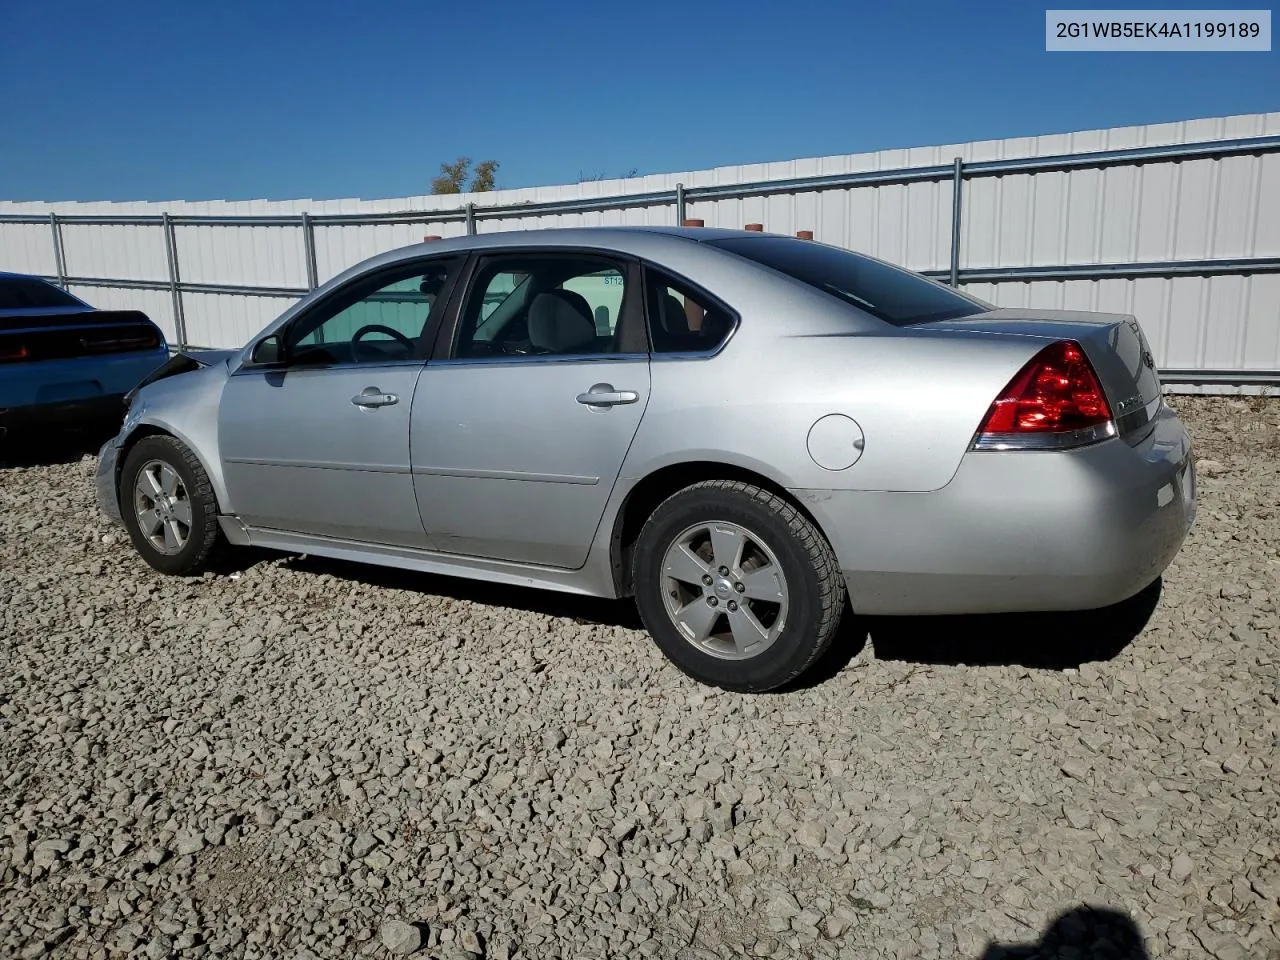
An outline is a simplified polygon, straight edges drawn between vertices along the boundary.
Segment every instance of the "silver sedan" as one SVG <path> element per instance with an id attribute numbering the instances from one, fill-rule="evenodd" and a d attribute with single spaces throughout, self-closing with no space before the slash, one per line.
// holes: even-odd
<path id="1" fill-rule="evenodd" d="M 868 614 L 942 614 L 1094 608 L 1124 600 L 1154 581 L 1177 553 L 1195 515 L 1189 435 L 1165 401 L 1146 338 L 1132 316 L 999 308 L 874 258 L 815 242 L 773 235 L 708 229 L 590 228 L 501 233 L 414 245 L 360 263 L 296 303 L 243 349 L 179 354 L 132 393 L 123 429 L 100 451 L 98 497 L 150 566 L 173 575 L 198 572 L 219 544 L 250 545 L 604 597 L 633 597 L 654 641 L 677 666 L 700 681 L 745 692 L 776 688 L 800 676 L 832 642 L 845 609 Z"/>

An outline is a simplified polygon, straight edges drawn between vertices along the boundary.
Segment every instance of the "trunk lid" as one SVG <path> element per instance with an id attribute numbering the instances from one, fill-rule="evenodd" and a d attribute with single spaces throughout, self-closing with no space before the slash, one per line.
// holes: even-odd
<path id="1" fill-rule="evenodd" d="M 1073 340 L 1079 343 L 1094 368 L 1111 408 L 1120 436 L 1133 445 L 1141 442 L 1151 430 L 1154 418 L 1162 403 L 1162 387 L 1147 340 L 1136 318 L 1131 315 L 1059 310 L 999 309 L 958 319 L 921 324 L 916 328 L 980 336 L 987 335 L 1019 336 L 1041 340 L 1046 344 L 1059 340 Z"/>

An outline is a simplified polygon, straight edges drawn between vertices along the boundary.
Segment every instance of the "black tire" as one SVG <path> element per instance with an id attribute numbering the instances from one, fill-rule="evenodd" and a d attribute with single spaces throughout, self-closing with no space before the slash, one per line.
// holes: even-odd
<path id="1" fill-rule="evenodd" d="M 632 573 L 635 597 L 643 623 L 666 656 L 686 674 L 706 684 L 741 692 L 761 692 L 784 686 L 804 673 L 829 647 L 838 630 L 846 599 L 845 583 L 834 554 L 821 532 L 790 502 L 766 490 L 744 482 L 719 480 L 697 483 L 673 495 L 660 504 L 640 531 L 633 557 Z M 667 582 L 663 566 L 667 550 L 686 532 L 700 524 L 734 523 L 774 555 L 786 583 L 787 611 L 775 640 L 757 654 L 735 659 L 715 655 L 682 634 L 667 609 Z M 697 596 L 677 597 L 683 586 L 671 592 L 672 603 L 692 602 Z M 706 586 L 704 596 L 709 605 L 715 589 Z M 724 602 L 740 599 L 741 594 L 728 593 Z M 727 619 L 720 622 L 722 635 L 729 628 Z"/>
<path id="2" fill-rule="evenodd" d="M 174 437 L 157 435 L 144 438 L 134 445 L 125 459 L 120 478 L 119 499 L 122 518 L 136 550 L 149 565 L 160 572 L 172 575 L 189 575 L 201 572 L 220 538 L 217 516 L 218 508 L 212 485 L 202 465 L 189 448 Z M 141 527 L 135 503 L 135 489 L 139 474 L 146 465 L 155 461 L 167 465 L 179 476 L 190 509 L 190 522 L 185 543 L 175 553 L 166 553 L 153 544 Z"/>

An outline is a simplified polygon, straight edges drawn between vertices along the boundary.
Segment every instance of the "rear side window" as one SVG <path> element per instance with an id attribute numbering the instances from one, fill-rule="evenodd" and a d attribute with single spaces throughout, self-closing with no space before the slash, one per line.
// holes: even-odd
<path id="1" fill-rule="evenodd" d="M 876 259 L 824 244 L 782 237 L 713 239 L 709 243 L 791 277 L 856 307 L 885 322 L 899 327 L 972 315 L 992 309 L 991 305 L 911 272 Z"/>
<path id="2" fill-rule="evenodd" d="M 681 280 L 653 268 L 646 268 L 648 306 L 647 304 L 652 353 L 660 354 L 708 353 L 716 350 L 723 344 L 733 329 L 734 317 L 709 298 L 693 290 Z"/>
<path id="3" fill-rule="evenodd" d="M 56 307 L 84 307 L 82 302 L 55 286 L 39 279 L 22 277 L 0 278 L 0 310 L 11 310 Z"/>

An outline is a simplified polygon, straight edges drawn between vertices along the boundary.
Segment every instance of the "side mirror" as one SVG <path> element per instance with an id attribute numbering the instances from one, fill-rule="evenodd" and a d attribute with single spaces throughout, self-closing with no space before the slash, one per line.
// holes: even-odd
<path id="1" fill-rule="evenodd" d="M 280 363 L 283 358 L 283 348 L 281 338 L 277 333 L 257 341 L 253 348 L 250 359 L 254 365 L 272 365 Z"/>

